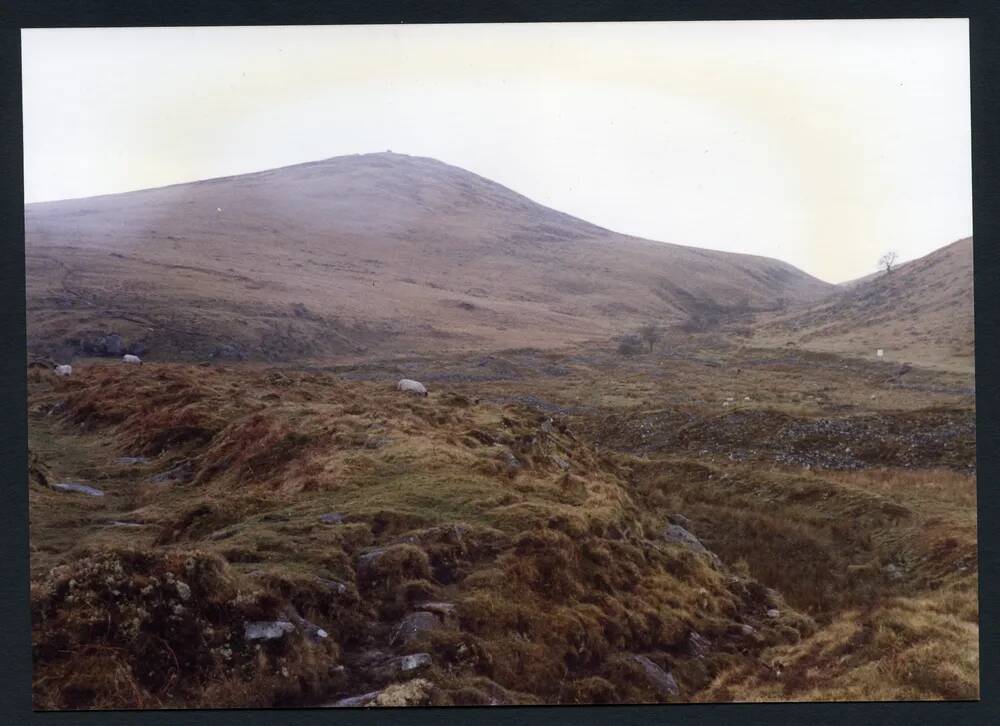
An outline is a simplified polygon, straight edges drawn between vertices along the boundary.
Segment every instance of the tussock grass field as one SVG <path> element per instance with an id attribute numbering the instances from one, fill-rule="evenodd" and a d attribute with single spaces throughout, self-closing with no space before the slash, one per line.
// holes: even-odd
<path id="1" fill-rule="evenodd" d="M 356 365 L 294 365 L 77 362 L 69 379 L 37 367 L 29 370 L 31 551 L 35 705 L 40 709 L 257 706 L 599 703 L 791 700 L 969 699 L 979 695 L 974 406 L 971 375 L 915 367 L 901 377 L 893 366 L 816 352 L 759 349 L 690 335 L 643 354 L 622 357 L 612 347 L 408 357 Z M 398 377 L 417 377 L 431 390 L 425 399 L 394 390 Z M 252 623 L 290 623 L 279 638 L 252 637 Z M 103 497 L 60 489 L 67 481 L 98 488 Z"/>

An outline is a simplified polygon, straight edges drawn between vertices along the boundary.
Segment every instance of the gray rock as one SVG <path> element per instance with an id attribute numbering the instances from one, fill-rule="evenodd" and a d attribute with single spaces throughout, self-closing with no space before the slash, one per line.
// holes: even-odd
<path id="1" fill-rule="evenodd" d="M 399 660 L 399 667 L 402 672 L 407 672 L 427 667 L 431 665 L 432 661 L 430 654 L 426 653 L 417 653 L 404 656 Z"/>
<path id="2" fill-rule="evenodd" d="M 756 632 L 754 627 L 748 624 L 740 624 L 739 628 L 743 635 L 751 635 Z"/>
<path id="3" fill-rule="evenodd" d="M 650 684 L 661 697 L 674 696 L 679 695 L 680 691 L 679 687 L 671 673 L 667 672 L 644 655 L 634 655 L 634 660 L 641 665 Z"/>
<path id="4" fill-rule="evenodd" d="M 173 482 L 186 482 L 193 478 L 194 474 L 194 466 L 190 461 L 185 460 L 168 470 L 155 475 L 150 478 L 150 482 L 158 484 Z"/>
<path id="5" fill-rule="evenodd" d="M 780 610 L 773 608 L 766 610 L 767 617 L 773 619 L 780 617 Z"/>
<path id="6" fill-rule="evenodd" d="M 569 470 L 570 464 L 566 460 L 556 456 L 551 457 L 558 467 L 564 471 Z"/>
<path id="7" fill-rule="evenodd" d="M 53 484 L 53 488 L 61 491 L 76 492 L 95 497 L 100 497 L 104 496 L 104 491 L 90 486 L 75 482 L 62 482 Z"/>
<path id="8" fill-rule="evenodd" d="M 691 520 L 682 514 L 676 513 L 666 515 L 669 523 L 677 525 L 690 531 L 693 527 Z"/>
<path id="9" fill-rule="evenodd" d="M 274 640 L 282 638 L 287 634 L 294 631 L 295 627 L 291 622 L 285 621 L 254 621 L 244 623 L 244 638 L 247 640 Z"/>
<path id="10" fill-rule="evenodd" d="M 677 524 L 668 524 L 663 532 L 664 539 L 671 543 L 676 544 L 701 554 L 709 554 L 707 549 L 703 545 L 700 540 L 683 527 Z"/>
<path id="11" fill-rule="evenodd" d="M 347 593 L 350 587 L 345 583 L 334 579 L 318 578 L 325 586 L 333 592 L 342 595 Z"/>
<path id="12" fill-rule="evenodd" d="M 357 568 L 359 572 L 366 570 L 379 560 L 387 551 L 387 547 L 376 547 L 358 555 L 357 562 Z"/>
<path id="13" fill-rule="evenodd" d="M 415 606 L 415 610 L 423 611 L 432 613 L 439 617 L 446 624 L 454 621 L 456 614 L 456 607 L 453 603 L 447 602 L 425 602 Z"/>
<path id="14" fill-rule="evenodd" d="M 188 601 L 191 597 L 191 590 L 189 586 L 185 583 L 181 581 L 177 581 L 175 584 L 176 590 L 177 588 L 178 595 L 182 601 Z"/>
<path id="15" fill-rule="evenodd" d="M 901 567 L 893 563 L 891 563 L 884 568 L 884 571 L 888 579 L 895 581 L 901 580 L 904 576 L 904 572 Z"/>
<path id="16" fill-rule="evenodd" d="M 505 447 L 501 447 L 501 458 L 509 470 L 516 470 L 521 467 L 521 463 L 511 451 Z"/>
<path id="17" fill-rule="evenodd" d="M 327 524 L 342 524 L 345 520 L 345 514 L 334 512 L 323 514 L 319 517 L 320 522 Z"/>
<path id="18" fill-rule="evenodd" d="M 139 465 L 148 463 L 149 459 L 146 457 L 138 456 L 136 457 L 119 457 L 115 462 L 121 465 Z"/>
<path id="19" fill-rule="evenodd" d="M 710 641 L 695 631 L 690 631 L 687 641 L 688 650 L 694 657 L 703 658 L 711 651 L 711 645 Z"/>
<path id="20" fill-rule="evenodd" d="M 377 696 L 383 691 L 378 690 L 367 693 L 341 699 L 333 703 L 328 707 L 362 707 L 374 701 Z"/>
<path id="21" fill-rule="evenodd" d="M 146 526 L 146 524 L 138 522 L 120 521 L 110 521 L 107 525 L 113 527 L 136 528 L 141 528 Z"/>
<path id="22" fill-rule="evenodd" d="M 444 628 L 444 624 L 435 614 L 424 611 L 418 611 L 407 614 L 396 627 L 391 639 L 394 644 L 408 644 L 423 634 Z"/>

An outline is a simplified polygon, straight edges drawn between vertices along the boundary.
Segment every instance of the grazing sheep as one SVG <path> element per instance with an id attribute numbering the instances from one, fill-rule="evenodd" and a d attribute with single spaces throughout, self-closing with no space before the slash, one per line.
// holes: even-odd
<path id="1" fill-rule="evenodd" d="M 72 373 L 72 365 L 57 365 L 54 370 L 57 376 L 70 376 Z"/>
<path id="2" fill-rule="evenodd" d="M 426 397 L 428 394 L 426 387 L 422 384 L 414 380 L 408 379 L 401 379 L 397 384 L 397 389 L 401 391 L 409 392 Z"/>
<path id="3" fill-rule="evenodd" d="M 142 364 L 142 360 L 138 356 L 130 354 L 125 354 L 122 359 L 123 362 L 129 364 Z"/>

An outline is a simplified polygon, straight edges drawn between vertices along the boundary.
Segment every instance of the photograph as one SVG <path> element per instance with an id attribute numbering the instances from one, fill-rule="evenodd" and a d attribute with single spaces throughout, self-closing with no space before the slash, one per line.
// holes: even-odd
<path id="1" fill-rule="evenodd" d="M 31 647 L 31 705 L 34 711 L 346 708 L 842 702 L 978 701 L 980 694 L 970 37 L 968 18 L 21 28 L 26 359 L 28 495 Z"/>

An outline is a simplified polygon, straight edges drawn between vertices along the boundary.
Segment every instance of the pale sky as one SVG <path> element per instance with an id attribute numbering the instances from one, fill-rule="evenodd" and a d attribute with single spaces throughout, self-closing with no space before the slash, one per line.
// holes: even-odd
<path id="1" fill-rule="evenodd" d="M 972 233 L 968 25 L 965 19 L 908 20 L 251 27 L 238 28 L 52 29 L 22 31 L 26 202 L 118 192 L 253 171 L 347 154 L 389 150 L 440 160 L 476 172 L 548 206 L 620 232 L 656 240 L 779 258 L 833 283 L 872 273 L 880 253 L 893 248 L 907 261 Z"/>

